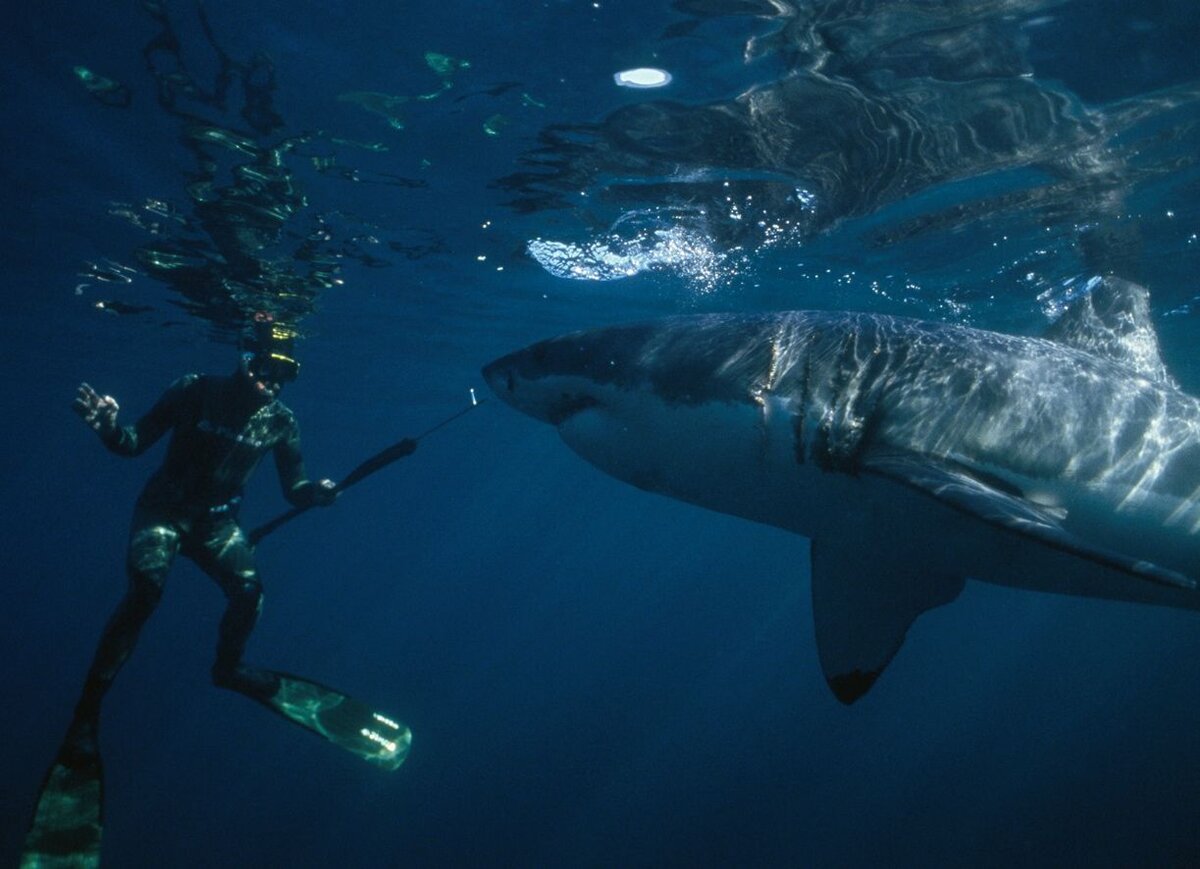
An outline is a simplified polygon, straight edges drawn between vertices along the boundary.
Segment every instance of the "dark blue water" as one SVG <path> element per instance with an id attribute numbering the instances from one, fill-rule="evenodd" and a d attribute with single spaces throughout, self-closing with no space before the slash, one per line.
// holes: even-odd
<path id="1" fill-rule="evenodd" d="M 337 478 L 371 452 L 465 408 L 482 364 L 528 342 L 572 329 L 682 312 L 854 307 L 1037 334 L 1095 267 L 1117 267 L 1148 285 L 1168 364 L 1188 392 L 1200 390 L 1198 26 L 1189 2 L 765 3 L 703 2 L 211 3 L 34 4 L 3 32 L 3 406 L 5 602 L 0 644 L 7 695 L 0 755 L 0 861 L 15 862 L 41 777 L 61 738 L 101 628 L 124 589 L 124 545 L 132 503 L 160 454 L 124 462 L 106 453 L 69 409 L 80 379 L 118 397 L 128 422 L 181 372 L 231 370 L 237 329 L 250 311 L 267 305 L 302 328 L 303 375 L 283 396 L 300 418 L 309 470 Z M 396 774 L 381 773 L 207 681 L 222 595 L 189 561 L 176 564 L 163 602 L 106 702 L 102 733 L 107 790 L 103 856 L 108 866 L 1183 865 L 1200 856 L 1194 804 L 1200 788 L 1200 625 L 1193 613 L 1028 593 L 971 583 L 956 603 L 921 618 L 881 682 L 853 708 L 834 700 L 816 663 L 805 539 L 646 494 L 601 474 L 570 453 L 554 433 L 492 400 L 422 442 L 418 453 L 359 486 L 331 510 L 299 519 L 258 547 L 268 603 L 247 657 L 329 683 L 397 714 L 415 731 L 411 757 Z M 267 466 L 249 488 L 245 522 L 256 525 L 285 507 Z M 615 71 L 660 66 L 675 77 L 663 91 L 618 89 Z"/>

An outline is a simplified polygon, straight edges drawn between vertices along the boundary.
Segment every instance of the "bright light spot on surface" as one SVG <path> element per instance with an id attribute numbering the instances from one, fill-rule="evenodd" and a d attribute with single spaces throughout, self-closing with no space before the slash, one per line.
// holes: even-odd
<path id="1" fill-rule="evenodd" d="M 653 88 L 665 86 L 671 82 L 672 76 L 667 71 L 654 68 L 637 68 L 619 72 L 613 75 L 617 86 L 636 88 Z"/>
<path id="2" fill-rule="evenodd" d="M 683 276 L 701 293 L 709 292 L 736 273 L 736 264 L 730 262 L 726 254 L 713 249 L 710 241 L 702 235 L 679 226 L 660 229 L 647 229 L 630 238 L 621 238 L 614 235 L 602 236 L 578 244 L 544 239 L 532 239 L 527 246 L 528 252 L 547 272 L 556 277 L 584 281 L 609 281 L 628 278 L 647 271 L 669 271 Z"/>

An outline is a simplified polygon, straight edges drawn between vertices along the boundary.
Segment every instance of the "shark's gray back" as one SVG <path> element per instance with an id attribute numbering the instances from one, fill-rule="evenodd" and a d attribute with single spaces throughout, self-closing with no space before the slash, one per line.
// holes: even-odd
<path id="1" fill-rule="evenodd" d="M 739 403 L 771 401 L 796 417 L 797 437 L 806 459 L 849 470 L 868 449 L 889 449 L 953 460 L 975 468 L 1028 480 L 1087 487 L 1116 506 L 1145 501 L 1192 504 L 1200 517 L 1200 402 L 1183 392 L 1164 374 L 1152 330 L 1107 331 L 1094 324 L 1076 328 L 1083 313 L 1061 323 L 1057 339 L 1024 337 L 878 314 L 797 311 L 756 315 L 706 315 L 674 318 L 644 326 L 618 327 L 597 332 L 609 352 L 580 354 L 593 363 L 586 376 L 633 388 L 649 387 L 663 400 L 685 404 L 719 401 Z M 562 338 L 564 352 L 589 335 Z M 636 364 L 608 364 L 609 358 L 634 359 Z"/>
<path id="2" fill-rule="evenodd" d="M 1030 478 L 1063 480 L 1142 491 L 1173 498 L 1195 498 L 1200 492 L 1200 403 L 1165 378 L 1157 378 L 1108 356 L 1100 356 L 1054 340 L 1006 335 L 964 327 L 868 314 L 796 313 L 780 315 L 770 327 L 776 334 L 769 388 L 803 407 L 806 441 L 832 462 L 851 461 L 861 449 L 882 446 L 993 465 Z"/>

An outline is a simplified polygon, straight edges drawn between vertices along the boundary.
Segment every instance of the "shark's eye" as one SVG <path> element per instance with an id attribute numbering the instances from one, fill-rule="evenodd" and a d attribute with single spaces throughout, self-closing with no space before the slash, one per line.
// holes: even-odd
<path id="1" fill-rule="evenodd" d="M 515 378 L 511 370 L 507 373 L 506 384 L 507 392 L 511 393 L 515 392 L 516 383 L 515 382 Z"/>

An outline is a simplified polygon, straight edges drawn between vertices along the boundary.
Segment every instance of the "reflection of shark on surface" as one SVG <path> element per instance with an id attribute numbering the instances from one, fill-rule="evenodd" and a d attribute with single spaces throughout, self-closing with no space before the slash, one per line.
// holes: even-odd
<path id="1" fill-rule="evenodd" d="M 483 374 L 496 393 L 519 410 L 556 426 L 569 447 L 603 470 L 642 489 L 803 534 L 812 540 L 812 595 L 819 658 L 830 686 L 841 701 L 852 702 L 866 692 L 899 648 L 911 622 L 925 611 L 956 599 L 966 577 L 1032 590 L 1200 609 L 1200 401 L 1182 392 L 1164 370 L 1143 287 L 1106 277 L 1066 311 L 1046 338 L 1030 338 L 873 314 L 811 312 L 694 316 L 571 334 L 533 345 L 489 364 Z"/>
<path id="2" fill-rule="evenodd" d="M 1002 210 L 1041 209 L 1070 223 L 1120 211 L 1121 194 L 1136 177 L 1112 140 L 1117 134 L 1196 99 L 1196 86 L 1184 86 L 1103 106 L 1090 106 L 1061 84 L 1034 76 L 1019 15 L 1031 16 L 1055 4 L 1034 0 L 1001 3 L 770 2 L 784 26 L 745 51 L 776 55 L 787 67 L 776 79 L 756 84 L 735 97 L 698 104 L 668 97 L 621 105 L 597 123 L 555 126 L 542 131 L 542 145 L 525 156 L 526 169 L 498 182 L 518 195 L 513 204 L 522 210 L 572 208 L 589 224 L 582 238 L 535 239 L 528 248 L 535 259 L 555 276 L 596 279 L 623 277 L 664 263 L 664 249 L 681 236 L 695 249 L 697 236 L 709 239 L 715 252 L 804 242 L 844 220 L 863 216 L 938 186 L 971 178 L 996 177 L 983 202 L 942 203 L 950 212 L 926 218 L 936 226 Z M 659 224 L 647 232 L 644 219 L 630 226 L 627 215 L 661 209 Z M 712 16 L 747 5 L 715 2 Z"/>

